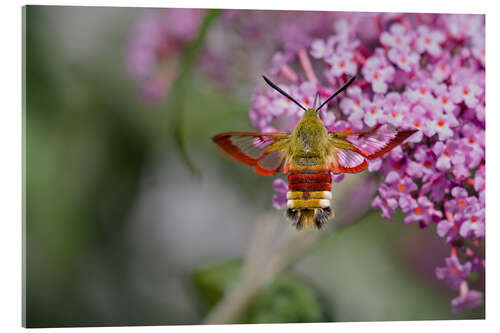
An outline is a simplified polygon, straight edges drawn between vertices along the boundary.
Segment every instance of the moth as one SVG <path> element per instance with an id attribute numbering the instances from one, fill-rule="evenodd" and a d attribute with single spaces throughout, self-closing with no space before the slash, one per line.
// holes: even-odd
<path id="1" fill-rule="evenodd" d="M 253 166 L 256 173 L 266 176 L 273 175 L 283 169 L 283 174 L 288 176 L 289 188 L 287 194 L 286 215 L 298 229 L 315 227 L 321 229 L 326 222 L 335 215 L 331 206 L 332 174 L 349 173 L 359 173 L 368 167 L 367 160 L 372 160 L 380 157 L 402 143 L 417 130 L 413 129 L 400 130 L 380 124 L 370 129 L 362 131 L 328 131 L 319 117 L 319 110 L 354 82 L 355 77 L 353 77 L 318 107 L 306 108 L 299 103 L 267 78 L 263 76 L 265 82 L 306 112 L 291 133 L 285 132 L 262 133 L 244 132 L 230 132 L 217 135 L 213 138 L 214 143 L 235 160 Z"/>

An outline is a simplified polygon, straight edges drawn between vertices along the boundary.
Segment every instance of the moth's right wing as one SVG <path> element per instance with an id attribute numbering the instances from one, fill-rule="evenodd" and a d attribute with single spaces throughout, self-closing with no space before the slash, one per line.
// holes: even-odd
<path id="1" fill-rule="evenodd" d="M 229 132 L 216 135 L 213 139 L 214 143 L 224 151 L 229 156 L 235 160 L 254 167 L 255 172 L 261 175 L 272 175 L 279 171 L 284 164 L 286 157 L 286 153 L 290 140 L 290 134 L 285 132 L 269 133 L 237 132 Z"/>

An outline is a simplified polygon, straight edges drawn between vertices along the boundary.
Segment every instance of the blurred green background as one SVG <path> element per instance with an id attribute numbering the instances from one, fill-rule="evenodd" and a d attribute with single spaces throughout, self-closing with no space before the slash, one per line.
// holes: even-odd
<path id="1" fill-rule="evenodd" d="M 256 217 L 271 214 L 283 230 L 290 228 L 281 213 L 272 208 L 271 178 L 258 176 L 247 167 L 229 161 L 215 150 L 210 137 L 220 132 L 253 130 L 248 119 L 252 89 L 231 93 L 196 71 L 183 95 L 186 102 L 181 114 L 170 106 L 171 98 L 155 106 L 145 104 L 138 94 L 137 85 L 125 71 L 125 48 L 141 9 L 30 6 L 25 8 L 26 103 L 25 124 L 26 171 L 25 268 L 25 326 L 32 327 L 198 324 L 240 275 L 241 261 L 248 249 Z M 392 224 L 381 219 L 378 212 L 372 212 L 360 221 L 318 245 L 283 272 L 260 294 L 239 322 L 305 322 L 484 318 L 484 307 L 452 315 L 449 300 L 455 295 L 434 276 L 434 268 L 443 264 L 446 249 L 432 229 L 419 230 L 417 226 L 403 226 L 400 218 Z M 185 148 L 200 171 L 200 175 L 193 174 L 184 162 L 176 141 L 176 130 L 186 139 Z M 251 80 L 255 81 L 268 69 L 263 67 Z"/>

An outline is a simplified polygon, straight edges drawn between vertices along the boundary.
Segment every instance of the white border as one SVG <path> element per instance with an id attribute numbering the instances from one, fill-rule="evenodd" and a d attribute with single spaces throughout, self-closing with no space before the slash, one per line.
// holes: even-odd
<path id="1" fill-rule="evenodd" d="M 1 57 L 2 71 L 2 81 L 1 92 L 2 104 L 1 141 L 0 201 L 2 217 L 0 221 L 3 230 L 1 234 L 0 328 L 10 328 L 8 332 L 21 329 L 21 168 L 21 31 L 21 6 L 27 4 L 136 7 L 187 7 L 320 10 L 353 11 L 432 12 L 471 13 L 486 13 L 487 29 L 487 132 L 487 231 L 487 276 L 486 321 L 436 321 L 414 322 L 338 323 L 312 324 L 258 325 L 192 326 L 106 328 L 79 328 L 80 331 L 95 330 L 125 330 L 136 331 L 145 329 L 149 330 L 186 332 L 194 330 L 203 330 L 209 332 L 223 332 L 236 330 L 248 332 L 258 329 L 292 332 L 302 330 L 351 332 L 361 330 L 368 330 L 375 332 L 429 332 L 449 330 L 456 332 L 466 331 L 489 332 L 491 327 L 500 327 L 498 305 L 500 277 L 498 267 L 499 244 L 497 240 L 500 222 L 496 210 L 496 194 L 498 187 L 499 153 L 495 151 L 500 141 L 498 134 L 500 108 L 498 86 L 500 53 L 497 33 L 500 29 L 500 20 L 498 8 L 493 1 L 438 1 L 434 0 L 400 1 L 381 0 L 377 1 L 327 1 L 315 0 L 301 1 L 285 0 L 275 1 L 249 0 L 237 2 L 225 0 L 195 1 L 191 0 L 177 1 L 141 1 L 35 1 L 27 3 L 22 1 L 9 1 L 7 5 L 2 2 L 0 13 L 1 17 L 2 45 Z M 64 332 L 69 329 L 57 329 Z"/>
<path id="2" fill-rule="evenodd" d="M 257 0 L 252 1 L 248 0 L 239 1 L 223 0 L 170 0 L 166 1 L 154 0 L 136 1 L 138 0 L 110 0 L 104 1 L 98 0 L 74 1 L 31 1 L 27 2 L 17 1 L 13 1 L 19 6 L 26 4 L 36 5 L 87 6 L 143 7 L 182 7 L 217 8 L 250 9 L 268 9 L 313 10 L 352 11 L 396 12 L 425 12 L 448 13 L 485 13 L 491 10 L 493 6 L 487 6 L 488 0 L 479 0 L 466 2 L 425 0 L 413 1 L 401 1 L 385 0 L 373 1 L 365 0 L 337 1 L 333 2 L 317 0 L 300 1 L 286 0 L 277 0 L 273 1 Z"/>

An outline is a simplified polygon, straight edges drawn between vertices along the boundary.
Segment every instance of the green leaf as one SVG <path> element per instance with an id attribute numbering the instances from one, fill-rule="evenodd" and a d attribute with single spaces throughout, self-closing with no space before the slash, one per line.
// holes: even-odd
<path id="1" fill-rule="evenodd" d="M 468 277 L 468 279 L 470 282 L 474 282 L 475 281 L 479 278 L 479 274 L 477 272 L 473 271 L 473 273 L 472 271 Z"/>
<path id="2" fill-rule="evenodd" d="M 210 267 L 197 271 L 194 275 L 194 279 L 196 287 L 202 298 L 209 308 L 212 308 L 224 295 L 225 291 L 229 289 L 239 279 L 241 267 L 241 261 L 235 260 L 223 264 Z"/>
<path id="3" fill-rule="evenodd" d="M 319 300 L 318 293 L 304 281 L 287 272 L 283 272 L 278 275 L 273 282 L 260 293 L 240 320 L 241 323 L 286 323 L 309 322 L 317 322 L 326 321 L 325 312 Z M 230 289 L 239 279 L 242 265 L 240 261 L 231 261 L 226 263 L 199 270 L 194 274 L 194 278 L 197 289 L 209 310 L 219 302 L 223 297 L 226 291 Z"/>

